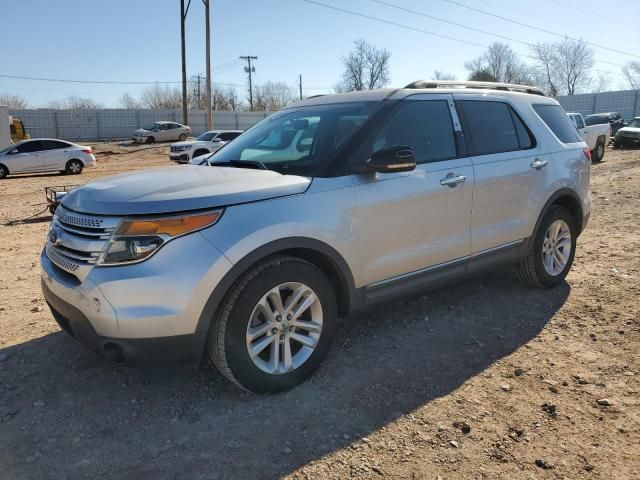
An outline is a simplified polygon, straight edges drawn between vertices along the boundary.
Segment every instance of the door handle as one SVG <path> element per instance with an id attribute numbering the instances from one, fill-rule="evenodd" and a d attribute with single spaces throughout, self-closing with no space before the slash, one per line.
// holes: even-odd
<path id="1" fill-rule="evenodd" d="M 448 175 L 440 180 L 440 184 L 443 186 L 448 186 L 452 188 L 458 185 L 459 184 L 466 182 L 466 176 L 461 175 L 457 176 L 453 174 L 448 174 Z"/>
<path id="2" fill-rule="evenodd" d="M 535 159 L 530 165 L 530 167 L 536 169 L 536 170 L 540 170 L 548 165 L 548 161 L 546 160 Z"/>

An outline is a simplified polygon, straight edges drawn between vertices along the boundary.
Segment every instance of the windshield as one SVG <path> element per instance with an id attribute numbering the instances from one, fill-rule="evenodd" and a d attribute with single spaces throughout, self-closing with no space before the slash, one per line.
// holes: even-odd
<path id="1" fill-rule="evenodd" d="M 629 127 L 636 128 L 640 128 L 640 118 L 635 118 L 629 122 L 627 126 Z"/>
<path id="2" fill-rule="evenodd" d="M 0 149 L 0 155 L 3 154 L 4 154 L 16 148 L 24 142 L 19 142 L 17 143 L 8 145 L 8 146 L 2 149 Z"/>
<path id="3" fill-rule="evenodd" d="M 259 162 L 269 169 L 284 173 L 313 176 L 323 168 L 332 156 L 367 120 L 379 102 L 353 102 L 286 109 L 271 115 L 214 154 L 208 161 L 215 164 L 244 161 L 248 164 Z"/>
<path id="4" fill-rule="evenodd" d="M 199 141 L 210 141 L 216 134 L 216 132 L 206 132 L 197 137 L 198 142 Z"/>
<path id="5" fill-rule="evenodd" d="M 606 115 L 593 115 L 591 116 L 587 116 L 585 119 L 585 123 L 588 125 L 606 124 L 609 123 L 608 116 Z"/>

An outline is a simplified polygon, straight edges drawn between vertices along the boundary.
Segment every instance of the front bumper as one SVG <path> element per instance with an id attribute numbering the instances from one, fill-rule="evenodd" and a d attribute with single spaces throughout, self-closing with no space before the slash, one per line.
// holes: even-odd
<path id="1" fill-rule="evenodd" d="M 640 137 L 622 136 L 619 135 L 614 138 L 614 146 L 633 147 L 640 147 Z"/>
<path id="2" fill-rule="evenodd" d="M 182 363 L 199 360 L 204 349 L 209 322 L 199 323 L 200 318 L 212 291 L 233 265 L 198 232 L 169 242 L 147 261 L 134 265 L 92 268 L 82 279 L 64 271 L 51 262 L 44 250 L 41 256 L 42 290 L 56 320 L 64 330 L 84 346 L 112 360 L 113 352 L 121 352 L 126 362 L 134 364 L 157 363 L 156 348 L 161 354 L 163 364 Z"/>
<path id="3" fill-rule="evenodd" d="M 147 139 L 147 137 L 145 136 L 133 136 L 131 140 L 137 143 L 146 143 Z"/>
<path id="4" fill-rule="evenodd" d="M 190 155 L 187 153 L 171 153 L 169 157 L 170 157 L 170 160 L 179 163 L 189 163 L 190 161 Z"/>

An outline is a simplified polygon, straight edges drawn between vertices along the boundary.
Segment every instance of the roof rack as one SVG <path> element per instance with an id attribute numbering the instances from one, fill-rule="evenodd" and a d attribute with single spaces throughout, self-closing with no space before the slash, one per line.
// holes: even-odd
<path id="1" fill-rule="evenodd" d="M 535 87 L 524 85 L 513 84 L 494 82 L 470 81 L 454 81 L 432 80 L 418 80 L 407 85 L 403 88 L 410 89 L 424 89 L 447 88 L 463 88 L 486 89 L 521 92 L 543 96 L 547 96 L 543 91 Z"/>

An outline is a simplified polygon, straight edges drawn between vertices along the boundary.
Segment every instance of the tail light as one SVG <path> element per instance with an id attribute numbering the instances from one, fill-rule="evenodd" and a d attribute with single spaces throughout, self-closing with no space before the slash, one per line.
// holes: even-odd
<path id="1" fill-rule="evenodd" d="M 587 148 L 586 147 L 583 151 L 584 154 L 586 158 L 590 161 L 591 161 L 591 153 L 589 149 Z"/>
<path id="2" fill-rule="evenodd" d="M 92 149 L 89 147 L 87 148 L 85 148 L 81 150 L 84 153 L 90 154 L 92 153 Z"/>

